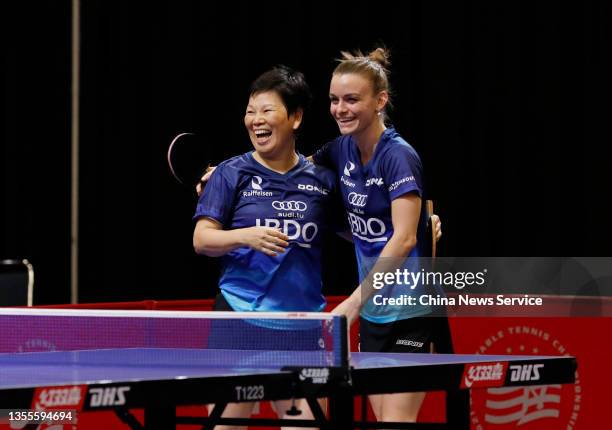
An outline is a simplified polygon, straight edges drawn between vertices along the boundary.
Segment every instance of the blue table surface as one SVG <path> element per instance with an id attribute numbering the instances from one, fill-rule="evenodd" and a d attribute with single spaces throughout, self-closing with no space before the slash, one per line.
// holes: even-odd
<path id="1" fill-rule="evenodd" d="M 260 351 L 173 349 L 121 349 L 12 353 L 0 353 L 0 389 L 120 382 L 254 375 L 280 373 L 283 366 L 318 366 L 331 365 L 332 355 L 313 351 Z M 456 364 L 553 358 L 559 357 L 491 355 L 360 353 L 351 353 L 351 364 L 357 371 L 378 368 Z"/>

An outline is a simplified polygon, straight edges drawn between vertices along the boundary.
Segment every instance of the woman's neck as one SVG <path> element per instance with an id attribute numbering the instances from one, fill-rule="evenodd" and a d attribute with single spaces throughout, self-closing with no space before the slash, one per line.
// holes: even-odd
<path id="1" fill-rule="evenodd" d="M 295 147 L 293 144 L 290 151 L 285 151 L 281 154 L 268 156 L 267 154 L 262 155 L 256 151 L 252 153 L 255 160 L 267 168 L 278 173 L 284 174 L 293 168 L 299 161 L 299 157 L 295 151 Z"/>
<path id="2" fill-rule="evenodd" d="M 378 121 L 358 135 L 353 135 L 352 137 L 359 149 L 361 157 L 362 165 L 365 165 L 372 157 L 379 141 L 386 128 L 382 121 Z"/>

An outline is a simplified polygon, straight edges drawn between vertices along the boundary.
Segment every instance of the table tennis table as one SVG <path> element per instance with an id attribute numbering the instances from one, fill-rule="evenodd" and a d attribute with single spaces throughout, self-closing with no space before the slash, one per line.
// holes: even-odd
<path id="1" fill-rule="evenodd" d="M 574 383 L 576 358 L 567 356 L 448 355 L 442 354 L 347 353 L 346 324 L 345 318 L 323 314 L 264 314 L 254 321 L 252 315 L 245 316 L 255 331 L 237 340 L 246 330 L 241 325 L 233 338 L 223 327 L 221 335 L 222 342 L 211 349 L 211 334 L 220 318 L 237 319 L 237 313 L 122 311 L 99 311 L 0 309 L 0 410 L 52 408 L 77 411 L 112 410 L 131 428 L 161 429 L 174 428 L 178 424 L 203 424 L 208 429 L 219 423 L 237 425 L 275 425 L 288 424 L 281 420 L 241 418 L 220 418 L 226 403 L 304 398 L 312 408 L 316 423 L 306 420 L 291 420 L 291 425 L 336 429 L 363 428 L 436 428 L 469 429 L 469 390 L 496 387 Z M 375 423 L 354 419 L 354 396 L 400 392 L 445 390 L 453 402 L 447 402 L 446 423 L 430 424 Z M 325 322 L 315 329 L 318 339 L 312 349 L 282 350 L 255 349 L 268 331 L 275 342 L 288 328 L 270 327 L 265 324 L 276 319 L 310 325 L 312 320 L 318 318 Z M 177 405 L 216 404 L 209 417 L 180 417 L 175 414 Z M 299 327 L 290 338 L 307 338 L 312 327 Z M 144 423 L 139 422 L 129 411 L 135 408 L 144 408 Z M 328 398 L 328 414 L 323 413 L 315 398 Z M 246 344 L 249 349 L 237 349 Z"/>

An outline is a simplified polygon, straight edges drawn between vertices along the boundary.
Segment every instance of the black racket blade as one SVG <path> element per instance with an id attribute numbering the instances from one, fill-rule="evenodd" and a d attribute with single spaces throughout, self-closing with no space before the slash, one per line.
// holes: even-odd
<path id="1" fill-rule="evenodd" d="M 426 247 L 427 251 L 432 258 L 436 258 L 437 249 L 437 245 L 436 232 L 432 222 L 432 215 L 434 214 L 433 201 L 431 200 L 426 200 L 425 203 L 426 207 L 427 219 L 427 235 L 431 241 L 426 241 Z"/>
<path id="2" fill-rule="evenodd" d="M 167 158 L 170 171 L 177 181 L 183 185 L 191 188 L 195 187 L 210 164 L 210 161 L 206 153 L 204 142 L 198 139 L 194 133 L 180 133 L 172 140 L 168 149 Z"/>

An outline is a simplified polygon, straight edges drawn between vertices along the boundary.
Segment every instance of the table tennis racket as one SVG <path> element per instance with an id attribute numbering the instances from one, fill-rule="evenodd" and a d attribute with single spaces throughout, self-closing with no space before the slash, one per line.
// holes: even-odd
<path id="1" fill-rule="evenodd" d="M 434 214 L 433 201 L 431 200 L 426 200 L 426 210 L 428 218 L 428 231 L 431 235 L 431 257 L 434 258 L 436 257 L 436 246 L 437 242 L 436 237 L 436 232 L 431 220 L 432 215 Z"/>
<path id="2" fill-rule="evenodd" d="M 206 152 L 204 142 L 197 138 L 194 133 L 180 133 L 172 140 L 168 149 L 167 159 L 170 170 L 175 179 L 181 184 L 192 189 L 199 183 L 202 176 L 210 165 L 210 161 Z"/>

